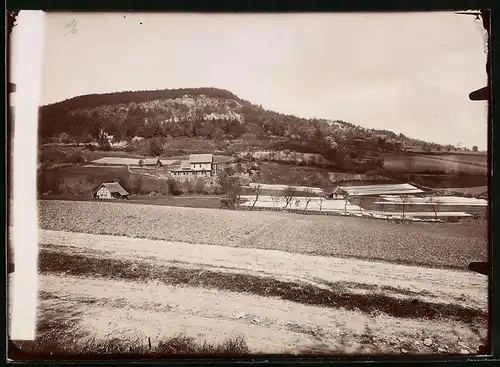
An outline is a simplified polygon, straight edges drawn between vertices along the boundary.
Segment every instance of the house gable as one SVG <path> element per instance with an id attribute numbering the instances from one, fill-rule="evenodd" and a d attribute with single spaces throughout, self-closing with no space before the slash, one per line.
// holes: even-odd
<path id="1" fill-rule="evenodd" d="M 93 192 L 93 196 L 94 196 L 103 188 L 105 188 L 111 195 L 115 194 L 119 194 L 121 196 L 128 196 L 129 194 L 119 183 L 115 182 L 110 182 L 112 183 L 101 183 Z"/>

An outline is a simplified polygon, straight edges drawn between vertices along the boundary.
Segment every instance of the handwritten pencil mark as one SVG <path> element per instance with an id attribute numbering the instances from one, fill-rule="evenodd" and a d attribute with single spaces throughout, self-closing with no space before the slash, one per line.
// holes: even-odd
<path id="1" fill-rule="evenodd" d="M 74 18 L 70 23 L 67 23 L 63 26 L 68 30 L 65 32 L 65 36 L 69 34 L 74 34 L 77 32 L 77 28 L 76 27 L 78 23 L 77 22 Z"/>

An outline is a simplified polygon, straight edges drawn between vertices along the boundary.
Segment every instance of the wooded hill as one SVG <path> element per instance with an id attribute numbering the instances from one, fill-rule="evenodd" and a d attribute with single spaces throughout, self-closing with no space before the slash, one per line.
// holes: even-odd
<path id="1" fill-rule="evenodd" d="M 73 98 L 60 102 L 40 107 L 39 122 L 39 134 L 42 142 L 72 142 L 85 143 L 102 140 L 101 131 L 113 136 L 114 141 L 131 141 L 135 136 L 149 139 L 176 138 L 183 137 L 209 139 L 213 141 L 244 141 L 246 147 L 254 146 L 260 148 L 265 144 L 266 148 L 295 151 L 305 153 L 319 153 L 343 169 L 375 169 L 383 164 L 376 152 L 399 151 L 406 145 L 418 145 L 428 149 L 434 148 L 445 150 L 445 147 L 409 138 L 391 131 L 367 129 L 344 121 L 320 119 L 308 119 L 267 110 L 240 98 L 227 90 L 212 88 L 196 88 L 149 91 L 134 91 L 86 95 Z"/>
<path id="2" fill-rule="evenodd" d="M 158 136 L 172 136 L 205 137 L 213 139 L 235 139 L 239 138 L 258 139 L 284 138 L 300 141 L 314 141 L 320 134 L 337 144 L 358 140 L 384 142 L 386 149 L 396 149 L 406 145 L 423 145 L 425 142 L 386 130 L 370 130 L 339 120 L 307 119 L 270 111 L 242 99 L 227 90 L 211 88 L 197 88 L 150 91 L 120 92 L 114 93 L 85 95 L 41 107 L 39 125 L 41 138 L 54 138 L 63 132 L 80 142 L 98 139 L 101 128 L 119 140 L 128 140 L 136 136 L 147 138 Z M 426 144 L 437 148 L 438 144 Z"/>

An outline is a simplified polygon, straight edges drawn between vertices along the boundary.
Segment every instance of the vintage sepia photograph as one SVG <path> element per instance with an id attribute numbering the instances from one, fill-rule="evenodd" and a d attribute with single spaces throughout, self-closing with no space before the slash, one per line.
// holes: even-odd
<path id="1" fill-rule="evenodd" d="M 20 12 L 10 38 L 13 49 L 27 43 L 30 13 L 40 16 L 39 56 L 13 59 L 9 82 L 13 154 L 11 253 L 15 262 L 9 263 L 9 334 L 15 347 L 28 355 L 57 359 L 83 357 L 99 359 L 108 356 L 155 358 L 178 356 L 472 356 L 489 354 L 489 266 L 488 45 L 487 13 L 479 11 L 336 13 L 242 13 Z M 22 291 L 33 299 L 33 338 L 23 338 L 14 328 L 31 317 Z M 36 139 L 32 168 L 18 162 L 31 156 L 20 142 L 20 130 Z M 27 85 L 27 71 L 20 64 L 40 59 L 39 84 Z M 27 92 L 37 93 L 33 124 L 21 115 L 28 110 Z M 20 280 L 24 269 L 33 269 L 33 287 Z M 26 237 L 31 233 L 35 245 L 28 250 Z M 22 200 L 33 202 L 31 212 Z M 21 265 L 28 256 L 32 265 Z"/>

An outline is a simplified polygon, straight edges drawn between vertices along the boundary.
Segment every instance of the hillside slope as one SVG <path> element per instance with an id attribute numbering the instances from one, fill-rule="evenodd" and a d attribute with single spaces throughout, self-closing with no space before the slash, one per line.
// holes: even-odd
<path id="1" fill-rule="evenodd" d="M 421 145 L 425 143 L 390 131 L 370 130 L 346 122 L 321 119 L 307 119 L 270 111 L 242 99 L 228 91 L 214 88 L 195 88 L 152 91 L 123 92 L 80 96 L 46 106 L 40 107 L 40 134 L 43 139 L 57 138 L 62 134 L 67 134 L 71 139 L 82 142 L 98 139 L 101 129 L 113 136 L 117 140 L 129 140 L 136 136 L 147 138 L 158 136 L 186 137 L 202 137 L 212 139 L 242 139 L 250 141 L 258 140 L 281 139 L 304 142 L 317 142 L 325 139 L 329 146 L 355 144 L 362 140 L 364 144 L 372 142 L 376 146 L 389 150 L 399 149 L 404 145 Z M 427 144 L 436 148 L 437 144 Z"/>

